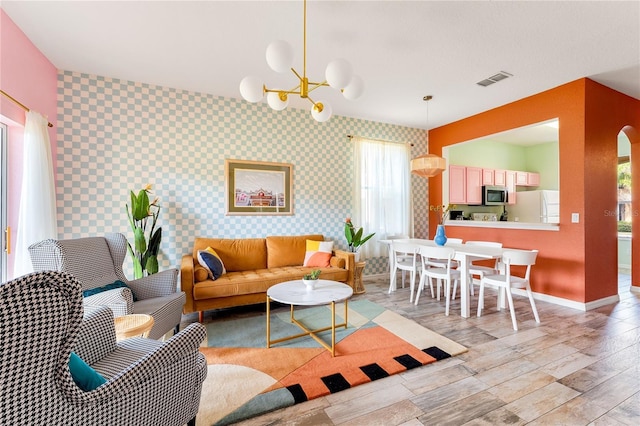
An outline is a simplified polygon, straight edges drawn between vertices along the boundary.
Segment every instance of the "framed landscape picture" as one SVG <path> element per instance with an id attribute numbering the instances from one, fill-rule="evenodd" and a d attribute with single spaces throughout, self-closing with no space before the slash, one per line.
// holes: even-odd
<path id="1" fill-rule="evenodd" d="M 226 201 L 226 215 L 293 215 L 292 195 L 293 181 L 292 164 L 235 160 L 225 159 Z"/>

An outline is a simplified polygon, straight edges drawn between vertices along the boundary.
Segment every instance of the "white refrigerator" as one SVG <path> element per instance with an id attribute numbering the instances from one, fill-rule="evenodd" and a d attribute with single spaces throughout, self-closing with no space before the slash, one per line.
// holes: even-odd
<path id="1" fill-rule="evenodd" d="M 521 222 L 538 223 L 559 223 L 559 191 L 555 190 L 534 190 L 536 191 L 517 192 L 516 204 L 510 206 L 506 206 L 510 220 L 517 220 Z"/>

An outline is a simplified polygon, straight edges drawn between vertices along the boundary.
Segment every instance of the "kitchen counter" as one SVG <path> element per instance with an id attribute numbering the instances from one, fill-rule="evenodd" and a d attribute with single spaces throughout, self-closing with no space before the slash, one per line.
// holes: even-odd
<path id="1" fill-rule="evenodd" d="M 553 231 L 559 231 L 559 224 L 539 223 L 506 221 L 484 221 L 462 220 L 448 220 L 444 223 L 447 226 L 474 227 L 485 228 L 515 229 L 526 230 Z"/>

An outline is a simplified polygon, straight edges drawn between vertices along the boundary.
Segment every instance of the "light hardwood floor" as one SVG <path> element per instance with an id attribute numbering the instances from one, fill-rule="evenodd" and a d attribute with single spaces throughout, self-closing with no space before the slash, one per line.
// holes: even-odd
<path id="1" fill-rule="evenodd" d="M 513 331 L 509 311 L 496 311 L 496 292 L 486 290 L 483 317 L 475 317 L 477 298 L 472 299 L 472 318 L 460 318 L 458 298 L 453 303 L 450 317 L 444 316 L 444 301 L 438 302 L 425 293 L 418 306 L 409 303 L 408 287 L 388 295 L 388 279 L 375 278 L 365 280 L 367 292 L 353 298 L 365 298 L 380 304 L 470 348 L 465 354 L 331 395 L 243 421 L 241 425 L 471 425 L 640 425 L 640 295 L 629 291 L 629 279 L 620 281 L 620 302 L 587 312 L 583 312 L 537 301 L 541 324 L 535 322 L 527 298 L 514 296 L 519 331 Z"/>

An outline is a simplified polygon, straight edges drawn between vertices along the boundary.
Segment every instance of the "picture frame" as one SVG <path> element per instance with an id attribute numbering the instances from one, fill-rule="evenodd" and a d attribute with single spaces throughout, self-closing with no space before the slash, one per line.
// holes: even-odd
<path id="1" fill-rule="evenodd" d="M 289 163 L 281 163 L 225 159 L 225 202 L 227 215 L 293 215 L 293 165 Z"/>

